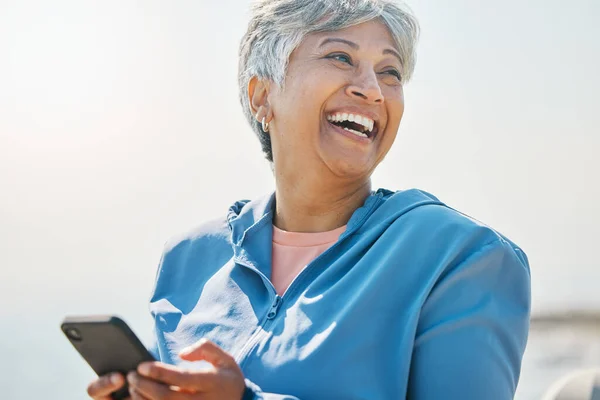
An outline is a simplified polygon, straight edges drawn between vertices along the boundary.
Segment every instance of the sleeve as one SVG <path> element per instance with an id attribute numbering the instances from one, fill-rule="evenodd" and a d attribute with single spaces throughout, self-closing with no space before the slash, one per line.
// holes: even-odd
<path id="1" fill-rule="evenodd" d="M 281 394 L 267 393 L 263 392 L 259 386 L 250 381 L 251 380 L 246 379 L 246 390 L 242 399 L 243 400 L 301 400 L 294 396 Z"/>
<path id="2" fill-rule="evenodd" d="M 151 307 L 152 300 L 154 296 L 156 290 L 161 269 L 165 258 L 166 252 L 167 242 L 163 247 L 159 262 L 154 274 L 154 280 L 147 303 L 150 316 L 152 320 L 152 334 L 150 342 L 147 348 L 150 353 L 157 361 L 161 361 L 161 358 L 156 329 L 155 315 Z"/>
<path id="3" fill-rule="evenodd" d="M 157 339 L 155 334 L 154 334 L 151 339 L 150 345 L 148 346 L 148 350 L 155 360 L 159 361 L 161 360 L 160 353 L 158 348 L 158 344 Z"/>
<path id="4" fill-rule="evenodd" d="M 513 400 L 519 378 L 521 363 L 528 336 L 531 298 L 529 264 L 525 254 L 502 238 L 482 247 L 455 266 L 447 269 L 437 282 L 421 310 L 412 357 L 407 399 L 430 400 L 438 399 L 485 400 Z"/>

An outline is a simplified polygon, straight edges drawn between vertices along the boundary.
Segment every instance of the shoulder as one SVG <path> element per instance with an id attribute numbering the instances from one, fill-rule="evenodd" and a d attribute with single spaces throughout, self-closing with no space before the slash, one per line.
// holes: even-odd
<path id="1" fill-rule="evenodd" d="M 211 276 L 231 258 L 233 253 L 230 243 L 230 235 L 226 218 L 219 218 L 205 222 L 185 232 L 172 236 L 166 243 L 156 273 L 154 287 L 152 293 L 151 302 L 164 296 L 179 292 L 178 296 L 185 296 L 189 291 L 189 286 L 192 281 L 194 285 L 199 285 Z"/>
<path id="2" fill-rule="evenodd" d="M 445 203 L 433 194 L 417 189 L 391 193 L 384 204 L 389 208 L 395 208 L 402 207 L 408 209 L 395 222 L 404 227 L 409 226 L 428 239 L 429 244 L 437 246 L 449 246 L 453 245 L 475 251 L 495 242 L 502 243 L 518 252 L 522 252 L 521 248 L 497 230 L 481 221 Z M 398 200 L 403 197 L 412 199 L 413 207 L 408 207 L 405 200 Z"/>
<path id="3" fill-rule="evenodd" d="M 199 263 L 206 265 L 214 264 L 218 265 L 223 263 L 233 255 L 232 243 L 235 224 L 239 222 L 241 216 L 251 214 L 255 210 L 257 201 L 240 200 L 233 203 L 221 217 L 209 220 L 181 233 L 172 236 L 165 244 L 163 251 L 160 269 L 171 268 L 176 268 L 181 270 L 183 266 L 193 267 Z"/>
<path id="4" fill-rule="evenodd" d="M 203 271 L 208 272 L 210 265 L 222 265 L 231 257 L 233 252 L 231 247 L 229 230 L 225 217 L 205 222 L 185 232 L 172 236 L 165 244 L 157 272 L 157 279 L 161 278 L 166 279 L 172 283 L 179 278 L 185 280 L 188 275 L 197 269 L 198 265 L 203 265 Z"/>
<path id="5" fill-rule="evenodd" d="M 405 214 L 403 223 L 396 221 L 399 229 L 411 229 L 418 233 L 417 240 L 412 241 L 414 252 L 420 254 L 420 269 L 430 265 L 430 280 L 425 303 L 422 309 L 422 331 L 444 319 L 452 315 L 461 318 L 469 313 L 476 311 L 481 318 L 489 318 L 491 314 L 502 312 L 505 322 L 508 321 L 508 314 L 512 315 L 512 326 L 525 333 L 531 304 L 531 279 L 529 261 L 522 248 L 493 228 L 478 220 L 441 202 L 436 197 L 437 202 L 422 205 Z"/>
<path id="6" fill-rule="evenodd" d="M 164 253 L 168 253 L 182 248 L 182 247 L 206 244 L 208 243 L 215 244 L 219 242 L 229 242 L 230 231 L 226 217 L 221 217 L 204 222 L 188 230 L 172 236 L 165 244 Z"/>
<path id="7" fill-rule="evenodd" d="M 423 261 L 422 265 L 432 265 L 432 274 L 439 279 L 463 265 L 469 264 L 476 259 L 485 259 L 492 263 L 502 259 L 503 269 L 516 269 L 529 275 L 529 263 L 525 252 L 516 244 L 494 228 L 446 204 L 430 193 L 415 189 L 389 193 L 381 207 L 382 215 L 397 215 L 389 223 L 388 229 L 395 237 L 405 239 L 410 243 L 414 256 Z"/>

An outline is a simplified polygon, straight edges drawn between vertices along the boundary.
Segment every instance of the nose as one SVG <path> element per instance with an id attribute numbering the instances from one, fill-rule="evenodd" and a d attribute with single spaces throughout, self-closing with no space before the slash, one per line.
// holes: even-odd
<path id="1" fill-rule="evenodd" d="M 366 71 L 356 77 L 356 80 L 346 88 L 346 94 L 352 97 L 358 97 L 366 101 L 371 104 L 381 104 L 385 101 L 375 72 L 371 70 L 370 71 Z"/>

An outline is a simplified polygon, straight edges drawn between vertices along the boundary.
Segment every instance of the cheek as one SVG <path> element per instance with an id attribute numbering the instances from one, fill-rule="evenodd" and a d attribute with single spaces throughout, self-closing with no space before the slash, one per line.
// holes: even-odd
<path id="1" fill-rule="evenodd" d="M 304 81 L 296 82 L 289 86 L 285 98 L 285 111 L 291 119 L 297 122 L 305 123 L 315 117 L 315 112 L 319 110 L 323 105 L 325 98 L 323 95 L 324 88 L 324 84 L 318 81 L 306 79 Z"/>
<path id="2" fill-rule="evenodd" d="M 399 124 L 401 120 L 404 113 L 404 98 L 403 93 L 401 90 L 400 93 L 394 93 L 394 96 L 389 97 L 387 101 L 388 107 L 388 114 L 390 117 L 390 121 L 395 124 Z"/>
<path id="3" fill-rule="evenodd" d="M 303 101 L 308 107 L 309 104 L 311 108 L 319 108 L 323 107 L 326 100 L 331 97 L 338 87 L 333 80 L 322 79 L 327 77 L 326 76 L 322 76 L 317 79 L 305 79 L 302 85 L 302 89 L 301 90 Z"/>
<path id="4" fill-rule="evenodd" d="M 389 149 L 395 140 L 398 133 L 398 131 L 404 111 L 404 103 L 403 94 L 400 90 L 400 93 L 396 92 L 391 96 L 386 98 L 388 119 L 388 126 L 386 130 L 386 134 L 384 137 L 384 147 L 387 147 Z"/>
<path id="5" fill-rule="evenodd" d="M 319 101 L 323 101 L 332 95 L 335 91 L 344 86 L 344 80 L 342 75 L 326 67 L 317 67 L 315 68 L 307 68 L 295 71 L 294 78 L 294 91 L 307 103 L 316 103 Z"/>

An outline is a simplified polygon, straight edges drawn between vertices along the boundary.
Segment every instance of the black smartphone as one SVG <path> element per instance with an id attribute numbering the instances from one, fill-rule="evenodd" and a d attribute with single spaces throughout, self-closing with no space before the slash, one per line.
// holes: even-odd
<path id="1" fill-rule="evenodd" d="M 75 348 L 96 373 L 100 376 L 110 373 L 118 372 L 125 375 L 130 371 L 135 370 L 140 362 L 154 361 L 154 358 L 125 322 L 117 316 L 105 315 L 97 316 L 70 316 L 65 318 L 61 325 L 61 329 Z M 128 398 L 129 394 L 127 385 L 111 395 L 116 400 Z"/>

